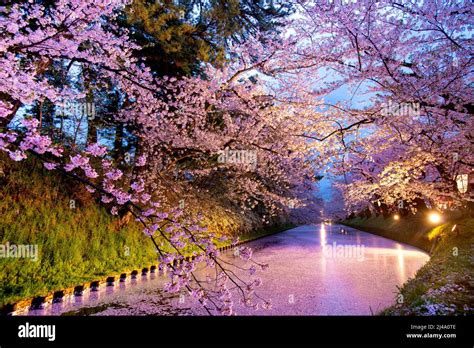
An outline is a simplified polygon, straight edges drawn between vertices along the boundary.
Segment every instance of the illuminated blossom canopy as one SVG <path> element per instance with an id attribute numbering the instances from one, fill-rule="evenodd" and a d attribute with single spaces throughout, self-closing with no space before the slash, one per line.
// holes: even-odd
<path id="1" fill-rule="evenodd" d="M 232 55 L 222 67 L 205 66 L 205 77 L 157 77 L 131 53 L 140 47 L 130 39 L 128 30 L 116 25 L 114 20 L 127 4 L 122 1 L 98 0 L 59 0 L 51 7 L 28 3 L 2 7 L 0 19 L 0 149 L 16 162 L 32 156 L 42 161 L 46 169 L 58 171 L 80 182 L 115 214 L 125 210 L 132 214 L 155 244 L 162 264 L 171 264 L 170 280 L 165 289 L 171 292 L 185 290 L 211 313 L 232 314 L 236 294 L 249 307 L 261 302 L 263 308 L 271 308 L 271 302 L 258 296 L 256 289 L 262 284 L 255 272 L 268 266 L 253 260 L 250 248 L 239 247 L 239 255 L 247 264 L 248 280 L 235 276 L 233 265 L 223 262 L 215 244 L 219 237 L 209 232 L 197 216 L 190 216 L 180 207 L 168 208 L 164 192 L 178 184 L 162 179 L 165 175 L 192 180 L 204 190 L 206 181 L 225 187 L 228 198 L 238 202 L 244 212 L 262 205 L 269 214 L 264 219 L 295 210 L 293 218 L 303 220 L 315 212 L 313 188 L 316 174 L 328 166 L 334 175 L 346 178 L 343 190 L 347 206 L 352 210 L 361 209 L 375 202 L 393 204 L 399 200 L 409 203 L 420 197 L 436 201 L 447 195 L 460 204 L 466 199 L 456 191 L 456 175 L 473 167 L 473 38 L 473 6 L 471 2 L 365 1 L 352 2 L 294 1 L 298 15 L 286 17 L 282 33 L 257 34 L 230 48 Z M 136 149 L 126 161 L 115 160 L 106 145 L 96 140 L 81 146 L 67 139 L 44 133 L 40 120 L 18 111 L 35 102 L 47 100 L 54 104 L 88 97 L 66 77 L 75 69 L 93 74 L 95 86 L 111 86 L 120 94 L 122 101 L 112 119 L 117 124 L 126 125 L 136 139 Z M 329 103 L 326 97 L 343 88 L 363 95 L 366 103 L 355 106 L 349 102 Z M 214 283 L 196 278 L 194 271 L 200 262 L 215 270 Z M 252 161 L 221 161 L 223 151 L 243 151 Z M 47 74 L 54 69 L 65 72 L 60 84 Z M 166 252 L 156 241 L 157 236 L 164 239 L 175 252 Z M 184 250 L 190 246 L 196 247 L 193 259 L 186 259 Z"/>

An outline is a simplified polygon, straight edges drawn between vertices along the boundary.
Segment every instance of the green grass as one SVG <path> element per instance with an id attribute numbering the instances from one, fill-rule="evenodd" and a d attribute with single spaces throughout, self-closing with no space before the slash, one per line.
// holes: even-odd
<path id="1" fill-rule="evenodd" d="M 70 287 L 110 275 L 157 263 L 157 254 L 151 241 L 142 231 L 141 227 L 133 220 L 127 224 L 121 225 L 118 218 L 112 216 L 102 207 L 84 189 L 62 177 L 42 169 L 34 160 L 29 160 L 24 163 L 13 163 L 0 155 L 0 244 L 21 245 L 26 244 L 38 246 L 38 260 L 15 258 L 0 258 L 0 306 L 27 298 L 46 294 L 52 291 Z M 250 240 L 291 227 L 290 225 L 252 230 L 252 226 L 259 226 L 254 222 L 229 213 L 229 209 L 210 205 L 202 222 L 209 225 L 212 231 L 221 234 L 235 234 L 242 230 L 248 232 L 241 236 L 241 240 Z M 71 209 L 70 203 L 73 199 L 76 207 Z M 219 247 L 226 245 L 220 241 Z"/>
<path id="2" fill-rule="evenodd" d="M 157 258 L 152 244 L 141 231 L 138 225 L 132 223 L 118 229 L 118 219 L 114 218 L 91 200 L 84 204 L 85 199 L 69 192 L 67 186 L 56 176 L 38 171 L 33 162 L 29 162 L 30 170 L 25 170 L 19 165 L 9 167 L 9 174 L 0 178 L 0 244 L 21 244 L 38 245 L 38 260 L 15 258 L 0 258 L 0 306 L 23 298 L 44 294 L 52 290 L 71 286 L 132 267 L 149 264 Z M 74 200 L 76 205 L 74 209 L 70 208 L 70 200 Z"/>
<path id="3" fill-rule="evenodd" d="M 474 219 L 467 217 L 454 220 L 431 229 L 425 224 L 425 215 L 419 214 L 415 216 L 408 216 L 396 221 L 385 220 L 381 217 L 365 219 L 358 218 L 344 221 L 342 223 L 351 226 L 389 238 L 417 246 L 427 251 L 432 251 L 430 260 L 416 273 L 415 277 L 407 281 L 400 289 L 401 301 L 382 311 L 380 315 L 457 315 L 474 314 Z M 455 223 L 459 229 L 459 234 L 451 230 Z M 387 221 L 386 228 L 383 222 Z"/>

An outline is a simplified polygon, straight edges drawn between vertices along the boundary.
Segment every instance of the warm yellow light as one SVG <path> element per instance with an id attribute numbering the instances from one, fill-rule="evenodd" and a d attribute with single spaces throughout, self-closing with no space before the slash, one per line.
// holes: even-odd
<path id="1" fill-rule="evenodd" d="M 440 223 L 442 220 L 442 215 L 436 212 L 432 212 L 428 215 L 428 219 L 431 223 L 436 224 Z"/>
<path id="2" fill-rule="evenodd" d="M 397 214 L 395 214 L 393 218 L 395 218 L 393 219 L 398 221 L 400 218 L 401 217 Z"/>

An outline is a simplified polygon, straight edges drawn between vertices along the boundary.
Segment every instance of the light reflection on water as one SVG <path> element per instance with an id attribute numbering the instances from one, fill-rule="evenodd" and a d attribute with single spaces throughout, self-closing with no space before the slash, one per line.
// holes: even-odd
<path id="1" fill-rule="evenodd" d="M 320 233 L 320 243 L 321 247 L 323 247 L 327 244 L 326 235 L 326 231 L 324 223 L 321 224 Z"/>

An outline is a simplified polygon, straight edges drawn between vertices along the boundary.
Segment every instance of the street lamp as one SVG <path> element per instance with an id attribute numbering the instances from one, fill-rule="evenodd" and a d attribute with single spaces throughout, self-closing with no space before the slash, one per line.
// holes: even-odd
<path id="1" fill-rule="evenodd" d="M 431 212 L 430 214 L 429 212 L 428 218 L 429 222 L 433 224 L 437 224 L 441 222 L 442 220 L 442 215 L 436 212 Z"/>
<path id="2" fill-rule="evenodd" d="M 400 216 L 397 214 L 396 213 L 393 217 L 395 221 L 396 219 L 396 221 L 400 220 Z"/>
<path id="3" fill-rule="evenodd" d="M 469 174 L 465 173 L 466 174 L 462 174 L 456 175 L 456 181 L 457 187 L 459 192 L 463 194 L 467 192 L 468 191 L 469 183 Z"/>

